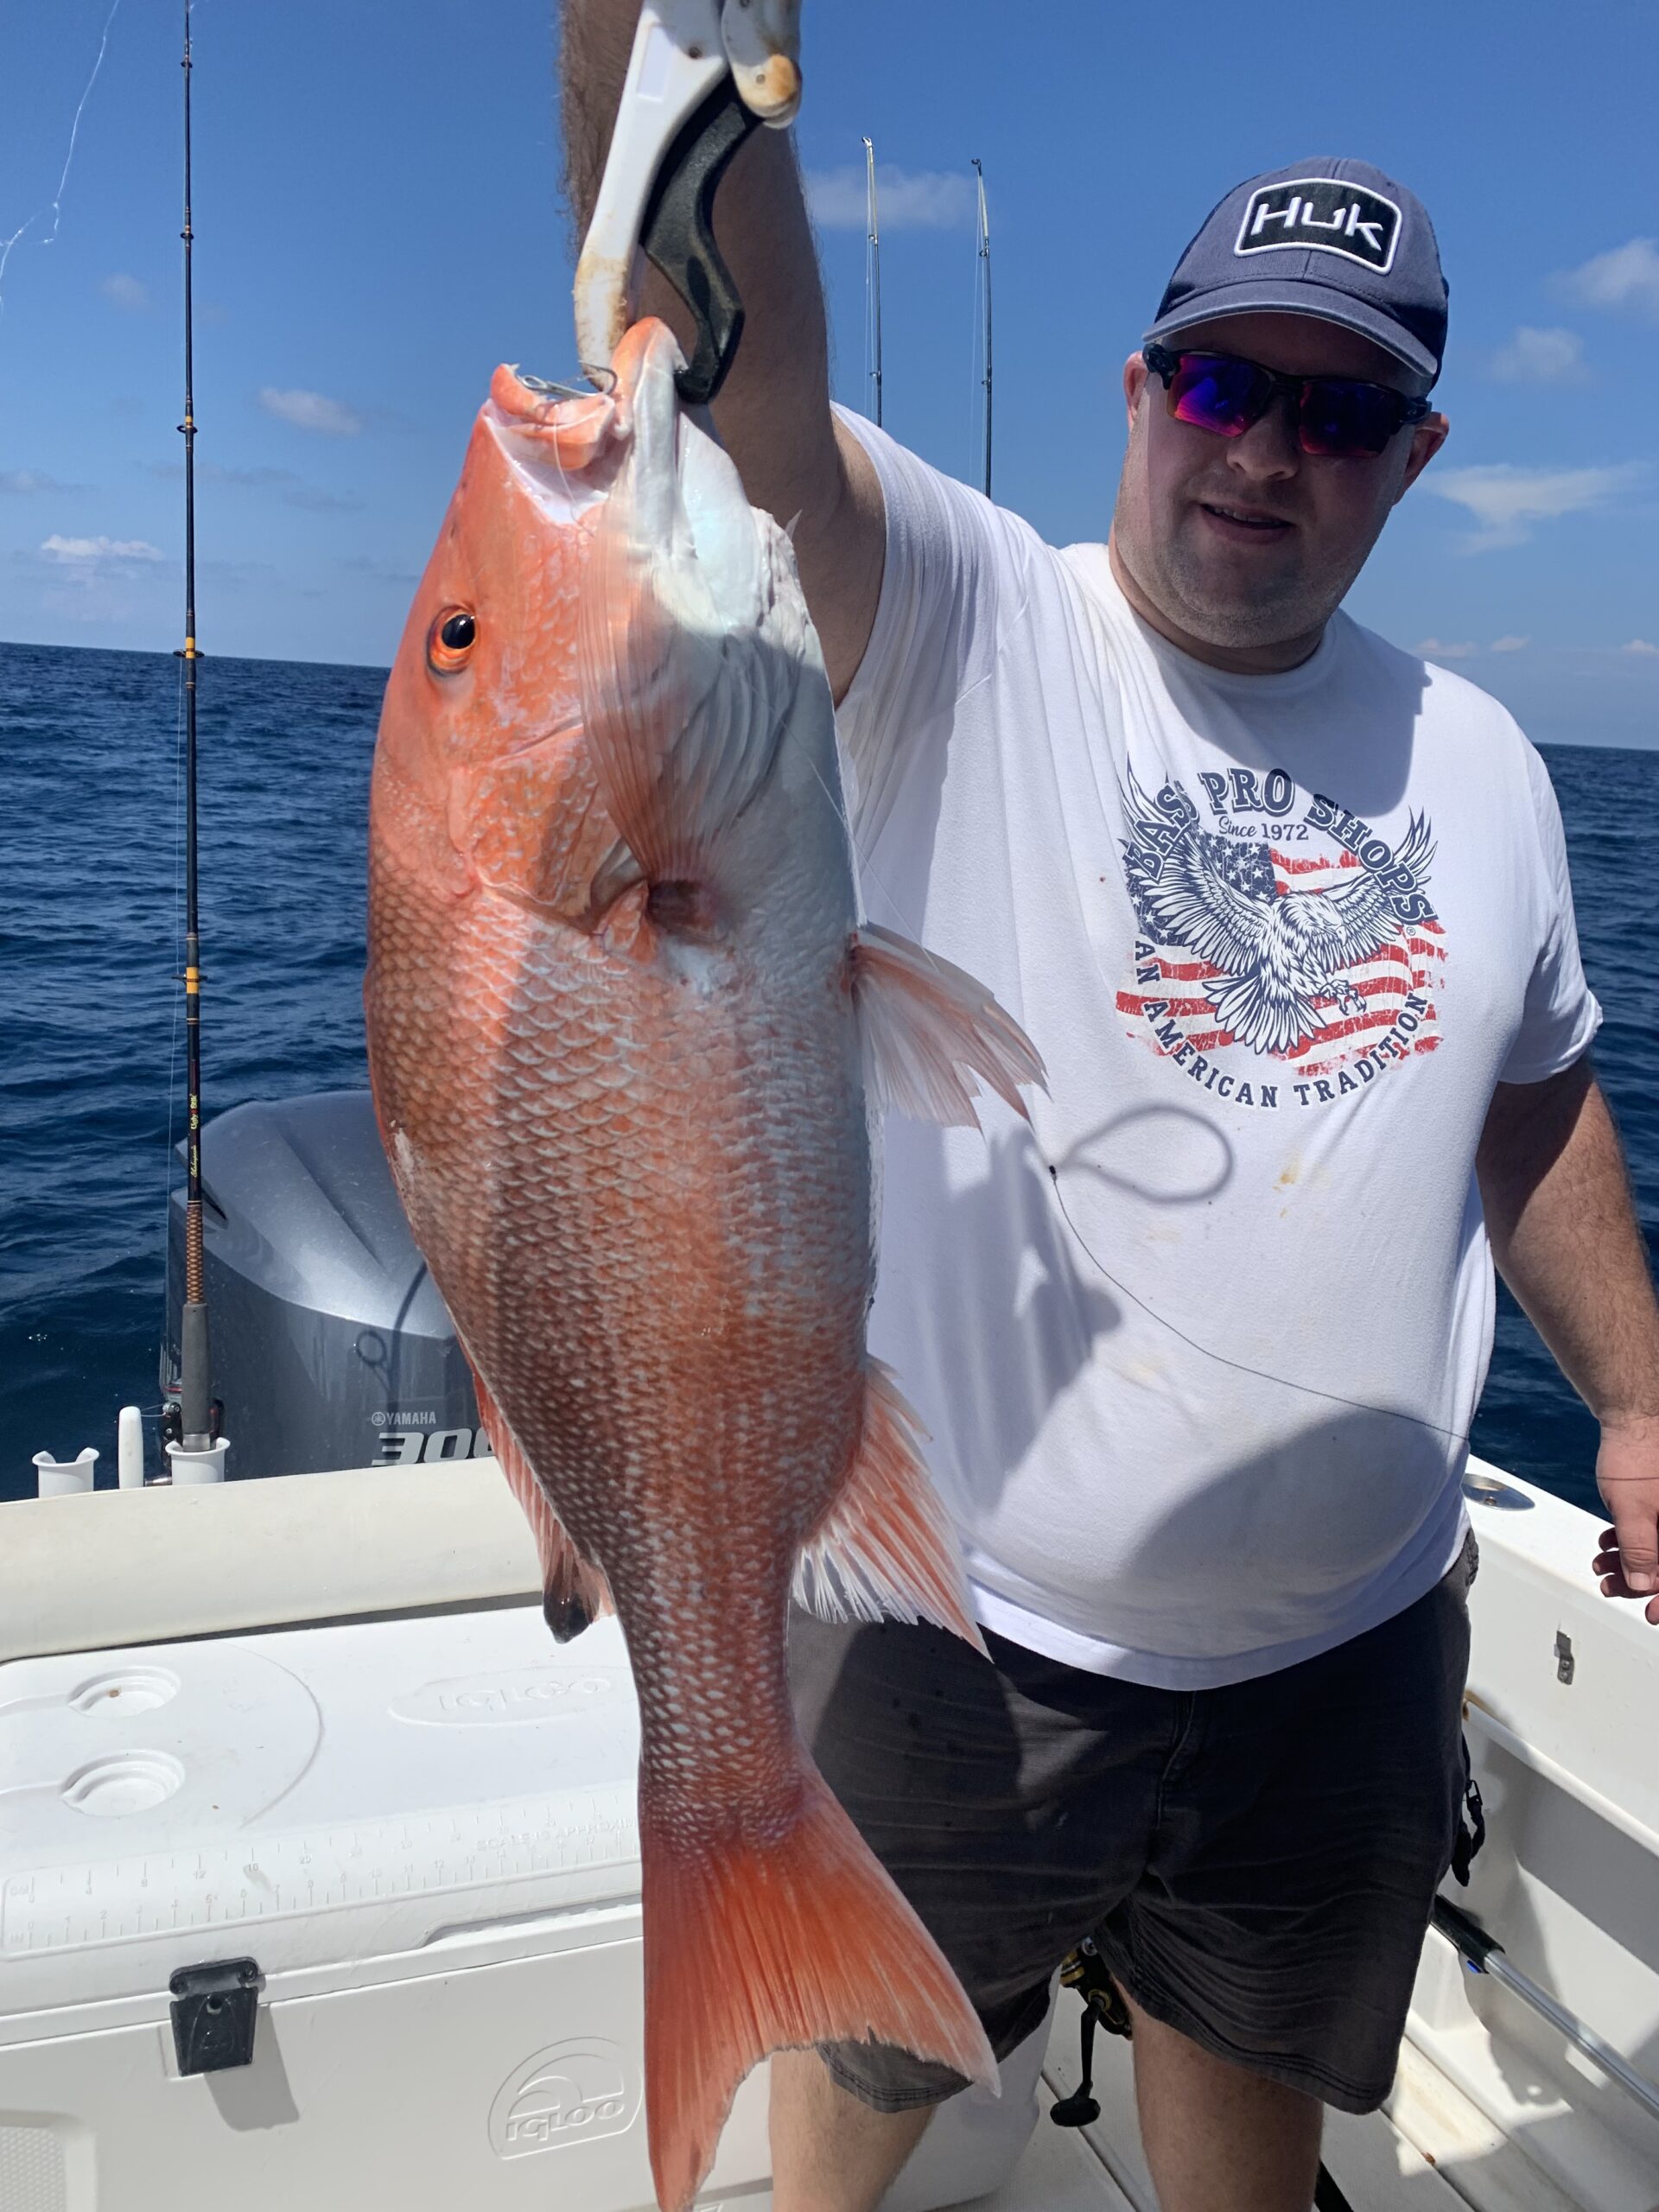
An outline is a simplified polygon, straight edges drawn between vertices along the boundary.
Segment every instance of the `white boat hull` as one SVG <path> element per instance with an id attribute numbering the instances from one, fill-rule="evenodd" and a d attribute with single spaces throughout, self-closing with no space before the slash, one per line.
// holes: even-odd
<path id="1" fill-rule="evenodd" d="M 613 1622 L 561 1651 L 545 1637 L 528 1536 L 492 1465 L 477 1464 L 10 1505 L 0 1528 L 0 2207 L 6 2212 L 156 2212 L 223 2201 L 255 2212 L 396 2196 L 412 2212 L 569 2204 L 584 2212 L 644 2212 L 652 2203 L 640 2105 L 641 1986 L 632 1782 L 638 1734 L 625 1652 Z M 1521 1969 L 1653 2080 L 1659 2075 L 1659 1777 L 1652 1755 L 1659 1637 L 1593 1590 L 1590 1516 L 1511 1483 L 1521 1510 L 1473 1506 L 1484 1563 L 1475 1590 L 1469 1735 L 1489 1814 L 1489 1840 L 1462 1902 Z M 1390 2107 L 1366 2122 L 1332 2116 L 1327 2162 L 1359 2212 L 1656 2212 L 1659 2123 L 1535 2013 L 1430 1934 Z M 1050 2039 L 1015 2054 L 1001 2104 L 971 2095 L 946 2108 L 890 2199 L 890 2212 L 922 2212 L 992 2190 L 986 2212 L 1156 2211 L 1135 2136 L 1128 2049 L 1103 2037 L 1096 2043 L 1100 2122 L 1076 2134 L 1038 2123 L 1039 2107 L 1077 2086 L 1076 1999 L 1065 1996 Z M 176 1968 L 249 1955 L 264 1974 L 251 2065 L 181 2075 L 168 1981 Z M 762 2212 L 769 2196 L 763 2069 L 743 2087 L 702 2202 Z"/>

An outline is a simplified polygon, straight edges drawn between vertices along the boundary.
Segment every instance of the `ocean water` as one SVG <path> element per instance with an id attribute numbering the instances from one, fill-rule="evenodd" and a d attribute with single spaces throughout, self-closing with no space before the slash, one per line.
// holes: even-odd
<path id="1" fill-rule="evenodd" d="M 171 1144 L 182 1130 L 179 662 L 173 657 L 0 645 L 0 1498 L 32 1493 L 34 1451 L 101 1449 L 100 1482 L 113 1482 L 115 1411 L 125 1402 L 156 1407 Z M 361 1008 L 366 788 L 384 671 L 209 658 L 200 667 L 204 1097 L 209 1116 L 247 1100 L 365 1083 Z M 1608 1014 L 1597 1049 L 1603 1080 L 1623 1128 L 1649 1249 L 1659 1234 L 1659 874 L 1643 846 L 1659 812 L 1659 753 L 1573 747 L 1548 753 L 1567 827 L 1586 967 Z M 1507 1295 L 1501 1293 L 1497 1349 L 1473 1441 L 1484 1456 L 1592 1510 L 1595 1426 Z"/>

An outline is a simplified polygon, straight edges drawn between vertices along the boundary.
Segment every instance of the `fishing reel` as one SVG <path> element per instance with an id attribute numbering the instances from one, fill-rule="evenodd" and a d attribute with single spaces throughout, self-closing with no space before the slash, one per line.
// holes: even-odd
<path id="1" fill-rule="evenodd" d="M 183 1433 L 181 1408 L 176 1399 L 168 1399 L 162 1407 L 158 1420 L 158 1437 L 162 1447 L 182 1445 Z M 223 1433 L 224 1408 L 223 1400 L 216 1398 L 211 1401 L 209 1410 L 209 1436 L 212 1442 L 218 1442 Z"/>

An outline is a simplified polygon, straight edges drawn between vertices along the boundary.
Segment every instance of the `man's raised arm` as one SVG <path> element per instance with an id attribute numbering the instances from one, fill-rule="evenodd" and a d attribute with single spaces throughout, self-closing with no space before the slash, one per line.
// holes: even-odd
<path id="1" fill-rule="evenodd" d="M 714 408 L 715 420 L 752 502 L 790 525 L 803 583 L 837 702 L 844 695 L 861 660 L 875 616 L 886 542 L 881 496 L 874 470 L 855 437 L 838 429 L 830 409 L 826 320 L 821 283 L 791 137 L 762 129 L 741 149 L 719 186 L 715 204 L 715 234 L 745 308 L 745 328 L 730 374 Z M 580 233 L 590 219 L 633 37 L 638 0 L 563 0 L 562 65 L 567 193 Z M 651 270 L 641 300 L 642 310 L 661 315 L 687 343 L 689 318 L 670 288 Z"/>

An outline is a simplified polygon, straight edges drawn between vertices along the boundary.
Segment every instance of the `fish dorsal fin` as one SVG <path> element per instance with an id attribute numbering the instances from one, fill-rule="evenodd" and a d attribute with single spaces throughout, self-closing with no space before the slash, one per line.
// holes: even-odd
<path id="1" fill-rule="evenodd" d="M 846 1482 L 799 1556 L 792 1593 L 799 1603 L 826 1618 L 925 1620 L 954 1631 L 983 1651 L 982 1642 L 972 1616 L 955 1534 L 922 1462 L 920 1425 L 886 1365 L 872 1358 L 867 1365 L 863 1419 L 859 1448 Z"/>
<path id="2" fill-rule="evenodd" d="M 577 624 L 577 672 L 587 741 L 607 810 L 651 883 L 698 879 L 709 873 L 721 836 L 764 783 L 805 664 L 805 616 L 773 589 L 775 526 L 746 509 L 734 472 L 726 528 L 757 533 L 741 588 L 702 564 L 681 492 L 676 441 L 703 435 L 678 419 L 672 377 L 678 353 L 666 330 L 651 346 L 633 394 L 632 442 L 595 527 L 584 572 Z"/>
<path id="3" fill-rule="evenodd" d="M 885 929 L 868 923 L 854 933 L 851 951 L 854 989 L 868 1088 L 878 1103 L 920 1119 L 950 1126 L 972 1126 L 979 1120 L 974 1097 L 983 1084 L 1022 1116 L 1027 1116 L 1019 1087 L 1046 1083 L 1044 1063 L 1027 1037 L 985 987 L 963 969 Z"/>
<path id="4" fill-rule="evenodd" d="M 531 1526 L 536 1541 L 543 1576 L 543 1611 L 555 1638 L 562 1643 L 571 1640 L 599 1617 L 614 1610 L 609 1587 L 601 1572 L 586 1560 L 569 1537 L 488 1389 L 474 1367 L 473 1375 L 481 1421 L 500 1466 Z"/>

